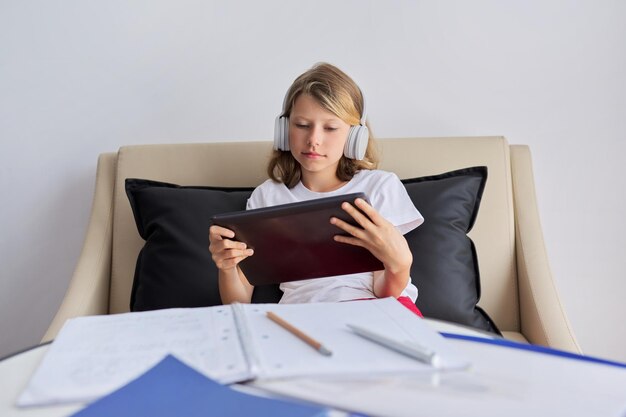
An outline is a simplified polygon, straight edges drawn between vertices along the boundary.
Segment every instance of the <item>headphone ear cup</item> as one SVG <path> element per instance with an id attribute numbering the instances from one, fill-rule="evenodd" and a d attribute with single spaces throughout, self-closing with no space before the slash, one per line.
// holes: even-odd
<path id="1" fill-rule="evenodd" d="M 366 152 L 369 139 L 369 131 L 366 125 L 355 125 L 350 128 L 347 140 L 344 149 L 344 155 L 348 158 L 358 160 L 363 160 Z"/>
<path id="2" fill-rule="evenodd" d="M 286 151 L 290 151 L 289 138 L 289 118 L 287 117 L 283 117 L 282 120 L 282 129 L 283 145 L 282 150 Z"/>
<path id="3" fill-rule="evenodd" d="M 274 150 L 290 151 L 288 134 L 289 128 L 289 120 L 287 117 L 279 116 L 275 119 L 274 142 Z"/>

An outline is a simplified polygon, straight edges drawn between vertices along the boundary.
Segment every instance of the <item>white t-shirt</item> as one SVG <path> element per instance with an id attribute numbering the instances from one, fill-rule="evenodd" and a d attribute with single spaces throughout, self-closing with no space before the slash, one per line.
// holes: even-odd
<path id="1" fill-rule="evenodd" d="M 300 182 L 290 190 L 285 184 L 268 180 L 256 188 L 247 202 L 247 209 L 251 209 L 358 192 L 364 192 L 371 205 L 404 235 L 423 223 L 424 219 L 412 202 L 399 178 L 394 173 L 378 170 L 361 170 L 346 184 L 338 189 L 330 192 L 314 192 L 308 189 Z M 281 283 L 280 288 L 284 293 L 279 303 L 332 302 L 375 297 L 373 290 L 373 274 L 382 274 L 382 271 L 369 272 Z M 417 289 L 410 281 L 401 295 L 410 297 L 414 303 L 417 298 Z"/>

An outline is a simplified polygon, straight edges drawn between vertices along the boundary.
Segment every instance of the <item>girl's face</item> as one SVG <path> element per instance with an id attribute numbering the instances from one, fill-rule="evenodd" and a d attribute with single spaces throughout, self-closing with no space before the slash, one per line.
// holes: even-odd
<path id="1" fill-rule="evenodd" d="M 343 154 L 345 144 L 347 140 L 350 125 L 322 107 L 313 97 L 307 94 L 302 94 L 295 101 L 289 116 L 289 145 L 293 156 L 302 167 L 303 183 L 308 186 L 307 181 L 315 177 L 318 185 L 332 187 L 337 183 L 336 168 Z M 317 180 L 323 180 L 322 184 Z"/>

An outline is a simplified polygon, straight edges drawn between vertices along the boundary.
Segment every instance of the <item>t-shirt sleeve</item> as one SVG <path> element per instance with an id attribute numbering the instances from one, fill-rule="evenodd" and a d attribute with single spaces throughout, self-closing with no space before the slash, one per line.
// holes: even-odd
<path id="1" fill-rule="evenodd" d="M 393 224 L 403 235 L 414 229 L 423 223 L 424 219 L 413 203 L 400 179 L 393 173 L 387 173 L 381 180 L 377 186 L 375 191 L 370 197 L 372 205 L 382 216 Z"/>
<path id="2" fill-rule="evenodd" d="M 260 186 L 256 188 L 255 189 L 250 196 L 247 201 L 246 208 L 246 210 L 249 210 L 258 208 L 265 207 L 263 204 L 263 193 L 261 189 L 261 186 Z"/>
<path id="3" fill-rule="evenodd" d="M 247 201 L 246 210 L 261 208 L 271 205 L 268 200 L 270 196 L 276 187 L 270 180 L 267 180 L 254 189 L 251 195 Z"/>

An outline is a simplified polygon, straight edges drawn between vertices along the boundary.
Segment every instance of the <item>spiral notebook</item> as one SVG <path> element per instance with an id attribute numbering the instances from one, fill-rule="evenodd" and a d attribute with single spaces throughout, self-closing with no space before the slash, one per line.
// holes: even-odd
<path id="1" fill-rule="evenodd" d="M 416 342 L 438 353 L 442 369 L 461 369 L 469 364 L 442 336 L 393 298 L 335 303 L 287 304 L 237 304 L 211 307 L 161 310 L 102 316 L 82 317 L 68 320 L 53 343 L 17 402 L 18 406 L 43 405 L 94 400 L 120 387 L 152 367 L 170 353 L 198 371 L 222 384 L 258 379 L 286 378 L 299 376 L 310 377 L 356 376 L 421 372 L 433 372 L 433 367 L 363 339 L 348 329 L 347 323 L 365 326 L 386 335 Z M 324 356 L 267 317 L 268 310 L 275 313 L 332 350 L 332 356 Z"/>

